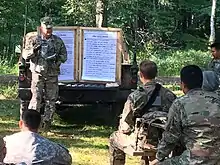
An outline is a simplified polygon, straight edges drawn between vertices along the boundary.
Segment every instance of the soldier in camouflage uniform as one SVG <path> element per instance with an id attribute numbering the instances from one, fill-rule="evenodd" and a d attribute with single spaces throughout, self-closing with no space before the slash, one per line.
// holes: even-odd
<path id="1" fill-rule="evenodd" d="M 110 164 L 113 165 L 124 165 L 125 163 L 125 153 L 123 152 L 123 148 L 135 143 L 134 132 L 135 123 L 134 118 L 134 114 L 136 114 L 140 112 L 144 107 L 147 103 L 150 95 L 151 95 L 153 90 L 154 90 L 156 85 L 155 78 L 157 74 L 157 67 L 155 63 L 147 60 L 142 62 L 141 61 L 139 75 L 141 83 L 142 81 L 143 86 L 130 94 L 124 106 L 124 108 L 121 117 L 119 126 L 118 131 L 114 132 L 110 137 L 110 145 L 109 149 L 110 155 Z M 174 93 L 173 93 L 169 90 L 163 87 L 162 86 L 159 92 L 159 95 L 161 99 L 160 111 L 168 112 L 168 110 L 172 103 L 175 99 L 176 97 Z"/>
<path id="2" fill-rule="evenodd" d="M 30 69 L 32 73 L 32 81 L 31 85 L 32 97 L 28 109 L 34 109 L 40 111 L 42 99 L 44 95 L 45 102 L 45 106 L 43 122 L 45 127 L 47 128 L 50 126 L 55 109 L 55 103 L 57 99 L 58 95 L 58 76 L 60 72 L 60 67 L 61 63 L 64 63 L 67 59 L 67 53 L 66 48 L 61 38 L 57 36 L 52 34 L 52 21 L 50 17 L 45 17 L 41 19 L 41 25 L 40 29 L 41 33 L 40 35 L 33 36 L 26 42 L 24 50 L 22 55 L 24 59 L 30 59 Z"/>
<path id="3" fill-rule="evenodd" d="M 175 100 L 170 109 L 168 116 L 168 120 L 165 131 L 163 133 L 163 137 L 158 146 L 158 150 L 156 156 L 157 159 L 150 164 L 153 165 L 155 164 L 162 165 L 220 165 L 220 99 L 216 93 L 209 91 L 205 91 L 201 89 L 203 81 L 203 75 L 201 70 L 198 66 L 194 65 L 190 65 L 183 68 L 180 73 L 181 81 L 181 86 L 183 91 L 185 95 Z M 187 149 L 179 156 L 167 158 L 171 151 L 173 150 L 175 145 L 181 138 L 183 140 L 183 144 Z"/>
<path id="4" fill-rule="evenodd" d="M 4 139 L 6 143 L 6 147 L 7 151 L 4 161 L 6 163 L 16 163 L 23 162 L 27 164 L 28 165 L 34 164 L 43 165 L 71 165 L 72 163 L 72 158 L 67 149 L 61 145 L 60 145 L 49 140 L 41 136 L 36 132 L 38 132 L 39 124 L 40 126 L 41 117 L 40 113 L 35 110 L 27 110 L 22 113 L 22 120 L 19 121 L 19 125 L 21 130 L 22 131 L 9 136 L 6 136 Z"/>
<path id="5" fill-rule="evenodd" d="M 208 69 L 214 71 L 218 76 L 220 79 L 220 43 L 213 43 L 211 46 L 211 50 L 213 58 L 209 64 L 208 65 Z"/>

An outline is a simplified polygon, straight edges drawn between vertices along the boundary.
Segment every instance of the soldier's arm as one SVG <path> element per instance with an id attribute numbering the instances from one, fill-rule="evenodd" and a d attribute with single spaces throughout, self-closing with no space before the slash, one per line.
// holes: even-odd
<path id="1" fill-rule="evenodd" d="M 60 159 L 55 162 L 60 163 L 64 165 L 71 165 L 72 163 L 72 157 L 69 152 L 70 151 L 61 145 L 59 144 L 58 143 L 59 147 L 59 152 L 57 153 L 59 153 L 57 158 Z"/>
<path id="2" fill-rule="evenodd" d="M 119 131 L 123 133 L 130 133 L 132 131 L 134 123 L 133 120 L 133 103 L 131 99 L 129 98 L 128 98 L 124 106 L 123 111 L 121 115 L 121 117 L 119 125 Z"/>
<path id="3" fill-rule="evenodd" d="M 65 63 L 67 59 L 67 52 L 66 47 L 63 41 L 62 40 L 61 38 L 60 41 L 60 45 L 61 43 L 59 54 L 58 52 L 57 62 L 60 66 L 61 63 Z"/>
<path id="4" fill-rule="evenodd" d="M 26 39 L 22 53 L 22 57 L 26 60 L 26 59 L 30 59 L 36 56 L 37 53 L 36 50 L 37 47 L 33 45 L 35 45 L 35 38 L 29 38 L 27 39 Z"/>
<path id="5" fill-rule="evenodd" d="M 164 130 L 162 139 L 158 145 L 158 150 L 156 156 L 157 159 L 161 161 L 165 159 L 170 153 L 174 148 L 178 142 L 181 136 L 182 129 L 181 112 L 181 108 L 183 108 L 180 103 L 176 100 L 172 105 L 170 108 L 168 115 L 168 119 L 165 131 Z"/>
<path id="6" fill-rule="evenodd" d="M 140 89 L 133 92 L 129 95 L 124 107 L 122 115 L 120 122 L 120 130 L 125 133 L 129 133 L 134 129 L 135 123 L 134 115 L 137 113 L 145 106 L 146 100 L 147 99 L 145 95 L 142 94 L 142 89 Z"/>
<path id="7" fill-rule="evenodd" d="M 167 100 L 166 105 L 167 113 L 169 110 L 169 109 L 174 101 L 177 97 L 174 93 L 168 90 L 168 92 L 166 92 L 166 96 L 164 97 L 168 98 L 165 100 Z"/>

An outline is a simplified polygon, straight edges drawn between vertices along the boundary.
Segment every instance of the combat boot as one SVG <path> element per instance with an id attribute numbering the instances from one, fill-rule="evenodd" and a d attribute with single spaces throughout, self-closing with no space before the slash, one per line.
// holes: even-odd
<path id="1" fill-rule="evenodd" d="M 42 127 L 45 132 L 50 131 L 51 123 L 52 122 L 46 121 L 45 121 L 42 126 Z"/>
<path id="2" fill-rule="evenodd" d="M 42 123 L 41 130 L 42 132 L 47 133 L 51 132 L 51 121 L 43 121 Z"/>
<path id="3" fill-rule="evenodd" d="M 125 165 L 125 160 L 123 159 L 119 159 L 113 158 L 111 159 L 110 160 L 110 165 Z"/>

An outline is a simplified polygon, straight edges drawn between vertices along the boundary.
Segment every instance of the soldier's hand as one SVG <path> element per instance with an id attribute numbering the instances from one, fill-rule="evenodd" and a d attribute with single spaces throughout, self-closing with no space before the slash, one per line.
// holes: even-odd
<path id="1" fill-rule="evenodd" d="M 152 161 L 148 164 L 151 165 L 156 165 L 160 162 L 156 159 Z"/>
<path id="2" fill-rule="evenodd" d="M 33 48 L 35 54 L 38 50 L 40 50 L 41 46 L 41 45 L 42 44 L 36 43 Z"/>

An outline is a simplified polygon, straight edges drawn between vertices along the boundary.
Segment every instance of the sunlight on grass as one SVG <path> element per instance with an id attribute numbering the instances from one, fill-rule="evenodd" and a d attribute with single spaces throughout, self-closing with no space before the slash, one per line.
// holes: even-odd
<path id="1" fill-rule="evenodd" d="M 14 99 L 18 97 L 18 85 L 16 84 L 14 85 L 0 85 L 0 97 L 2 100 L 5 99 Z"/>
<path id="2" fill-rule="evenodd" d="M 105 126 L 85 125 L 68 124 L 61 120 L 58 115 L 55 114 L 54 122 L 53 124 L 52 131 L 55 133 L 52 135 L 47 135 L 42 133 L 42 136 L 45 136 L 51 140 L 66 146 L 69 150 L 73 158 L 73 163 L 77 165 L 102 165 L 109 164 L 109 152 L 108 154 L 109 136 L 116 128 L 109 127 Z M 20 130 L 18 128 L 19 112 L 19 100 L 14 100 L 11 98 L 17 98 L 16 93 L 17 91 L 16 86 L 5 86 L 1 87 L 0 85 L 0 95 L 4 95 L 4 100 L 0 100 L 0 135 L 3 136 L 14 133 Z M 126 161 L 126 165 L 138 165 L 140 162 L 140 157 L 133 157 L 127 156 Z M 179 96 L 183 94 L 181 90 L 175 90 L 174 93 Z M 179 89 L 178 87 L 174 86 L 168 86 L 171 88 Z"/>
<path id="3" fill-rule="evenodd" d="M 51 140 L 60 143 L 68 148 L 73 158 L 73 163 L 77 165 L 100 165 L 109 164 L 108 145 L 108 139 L 110 135 L 114 130 L 113 128 L 104 126 L 73 125 L 63 124 L 55 117 L 55 121 L 53 127 L 53 131 L 55 134 L 50 136 L 44 135 Z M 19 100 L 0 100 L 0 135 L 3 136 L 14 133 L 20 130 L 18 128 L 19 112 Z M 132 165 L 139 164 L 139 158 L 135 158 L 127 157 L 127 165 Z"/>
<path id="4" fill-rule="evenodd" d="M 17 75 L 18 73 L 18 64 L 14 64 L 16 65 L 11 66 L 6 62 L 7 63 L 1 62 L 0 63 L 0 75 L 4 75 L 8 74 Z"/>

